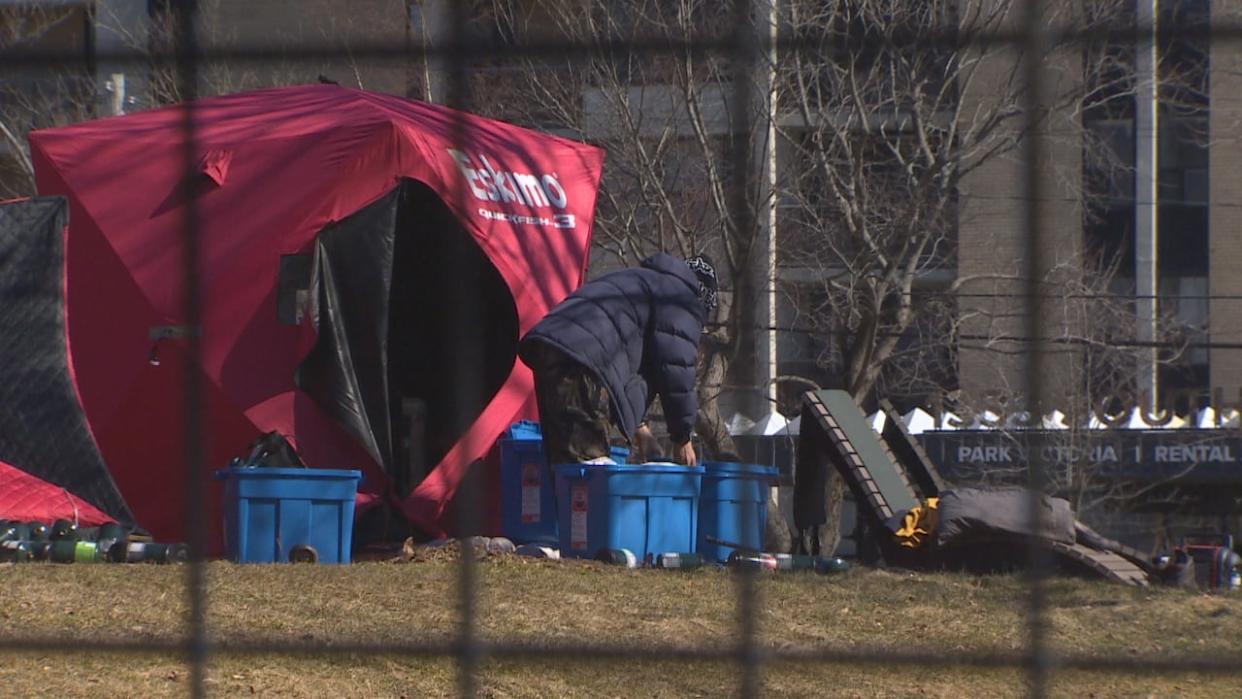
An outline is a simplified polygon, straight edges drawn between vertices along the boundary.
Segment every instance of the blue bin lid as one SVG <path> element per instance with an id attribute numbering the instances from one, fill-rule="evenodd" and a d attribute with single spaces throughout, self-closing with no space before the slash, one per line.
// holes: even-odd
<path id="1" fill-rule="evenodd" d="M 553 470 L 558 478 L 579 478 L 583 476 L 586 467 L 578 464 L 559 464 L 553 466 Z"/>
<path id="2" fill-rule="evenodd" d="M 773 466 L 730 462 L 702 462 L 706 477 L 730 477 L 777 478 L 779 474 L 779 469 Z"/>
<path id="3" fill-rule="evenodd" d="M 541 429 L 538 422 L 523 420 L 512 424 L 509 429 L 509 438 L 516 440 L 541 440 Z"/>
<path id="4" fill-rule="evenodd" d="M 704 474 L 704 466 L 687 467 L 674 464 L 654 463 L 656 464 L 619 464 L 615 465 L 603 464 L 599 465 L 591 464 L 561 464 L 553 467 L 558 476 L 573 478 L 586 476 L 590 472 L 613 473 L 652 474 L 666 474 L 670 473 L 689 474 Z"/>
<path id="5" fill-rule="evenodd" d="M 217 480 L 228 478 L 273 478 L 289 476 L 301 478 L 342 479 L 349 478 L 361 480 L 363 473 L 359 470 L 306 468 L 264 467 L 258 466 L 243 467 L 221 469 L 215 472 L 214 476 Z"/>

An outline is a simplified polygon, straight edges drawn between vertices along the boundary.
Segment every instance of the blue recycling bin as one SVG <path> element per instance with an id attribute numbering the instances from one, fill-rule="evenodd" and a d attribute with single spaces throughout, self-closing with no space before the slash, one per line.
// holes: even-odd
<path id="1" fill-rule="evenodd" d="M 557 530 L 555 492 L 552 478 L 545 463 L 541 432 L 538 423 L 523 421 L 510 426 L 507 438 L 500 439 L 501 471 L 501 523 L 504 536 L 519 544 L 532 543 L 556 546 Z"/>
<path id="2" fill-rule="evenodd" d="M 501 522 L 503 535 L 519 544 L 530 543 L 551 546 L 558 546 L 558 526 L 556 493 L 553 474 L 546 466 L 540 424 L 532 421 L 519 421 L 510 427 L 506 436 L 499 441 L 501 460 Z M 610 451 L 611 457 L 622 464 L 629 456 L 629 449 L 613 446 Z"/>
<path id="3" fill-rule="evenodd" d="M 777 467 L 727 462 L 705 462 L 700 501 L 697 551 L 707 559 L 723 563 L 734 550 L 733 546 L 708 541 L 708 537 L 729 542 L 754 551 L 762 550 L 767 518 L 767 504 L 769 488 L 780 477 Z"/>
<path id="4" fill-rule="evenodd" d="M 361 471 L 305 468 L 235 467 L 216 472 L 216 478 L 225 482 L 225 538 L 230 557 L 234 561 L 248 563 L 288 562 L 295 549 L 306 553 L 308 546 L 319 563 L 350 563 L 356 492 L 362 476 Z"/>
<path id="5" fill-rule="evenodd" d="M 629 549 L 641 560 L 664 553 L 694 551 L 697 539 L 700 489 L 704 468 L 664 464 L 620 465 L 595 465 L 572 464 L 555 466 L 561 557 L 592 558 L 604 549 Z"/>

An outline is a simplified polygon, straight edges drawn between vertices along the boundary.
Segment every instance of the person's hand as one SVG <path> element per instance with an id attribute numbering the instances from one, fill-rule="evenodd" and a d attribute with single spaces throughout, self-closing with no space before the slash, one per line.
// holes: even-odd
<path id="1" fill-rule="evenodd" d="M 696 466 L 698 463 L 698 458 L 691 441 L 689 440 L 682 444 L 674 447 L 674 458 L 677 463 L 686 466 Z"/>
<path id="2" fill-rule="evenodd" d="M 635 440 L 641 462 L 650 462 L 663 458 L 662 450 L 656 437 L 655 437 L 647 423 L 642 423 L 636 431 Z"/>

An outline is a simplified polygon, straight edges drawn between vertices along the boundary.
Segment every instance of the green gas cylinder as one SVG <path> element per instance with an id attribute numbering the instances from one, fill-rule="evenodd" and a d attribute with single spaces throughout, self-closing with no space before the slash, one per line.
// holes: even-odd
<path id="1" fill-rule="evenodd" d="M 49 536 L 52 541 L 66 540 L 74 540 L 78 539 L 78 528 L 76 524 L 66 519 L 58 519 L 53 522 Z"/>
<path id="2" fill-rule="evenodd" d="M 109 555 L 112 547 L 116 542 L 126 538 L 126 533 L 123 527 L 115 523 L 108 523 L 99 527 L 96 537 L 96 543 L 98 547 L 100 560 L 111 560 Z"/>
<path id="3" fill-rule="evenodd" d="M 30 526 L 24 523 L 10 521 L 4 527 L 0 527 L 0 541 L 12 540 L 17 541 L 26 541 L 30 540 Z"/>
<path id="4" fill-rule="evenodd" d="M 30 541 L 43 541 L 48 540 L 50 533 L 50 529 L 46 523 L 42 522 L 29 522 L 30 532 Z"/>
<path id="5" fill-rule="evenodd" d="M 60 539 L 51 541 L 49 558 L 52 562 L 61 563 L 90 563 L 100 560 L 98 547 L 95 542 L 87 542 L 68 539 Z"/>
<path id="6" fill-rule="evenodd" d="M 31 560 L 32 556 L 29 542 L 14 540 L 0 541 L 0 562 L 7 562 L 16 563 L 25 562 Z"/>
<path id="7" fill-rule="evenodd" d="M 50 555 L 52 542 L 45 539 L 44 540 L 34 541 L 30 542 L 32 560 L 37 561 L 46 562 L 50 560 Z"/>

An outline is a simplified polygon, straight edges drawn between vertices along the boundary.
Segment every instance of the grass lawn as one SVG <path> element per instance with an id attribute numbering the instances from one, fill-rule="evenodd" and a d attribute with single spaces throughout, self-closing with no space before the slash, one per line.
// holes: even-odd
<path id="1" fill-rule="evenodd" d="M 187 695 L 187 667 L 176 655 L 107 653 L 91 650 L 90 639 L 174 639 L 184 632 L 186 568 L 177 566 L 0 564 L 0 635 L 71 636 L 76 648 L 64 652 L 0 652 L 0 697 L 151 697 Z M 793 648 L 874 648 L 932 652 L 1020 652 L 1025 643 L 1025 590 L 1018 578 L 855 570 L 836 578 L 797 573 L 762 577 L 758 634 L 763 645 Z M 735 580 L 729 573 L 713 570 L 682 572 L 609 568 L 592 562 L 556 562 L 500 556 L 479 563 L 479 625 L 487 638 L 725 647 L 735 642 Z M 243 566 L 220 562 L 208 565 L 208 629 L 213 638 L 240 642 L 269 640 L 382 642 L 451 639 L 456 627 L 456 568 L 450 559 L 413 563 L 356 563 L 350 566 Z M 1212 596 L 1171 589 L 1136 589 L 1089 581 L 1057 580 L 1051 584 L 1051 639 L 1057 651 L 1148 656 L 1206 653 L 1237 655 L 1238 676 L 1062 672 L 1054 675 L 1053 694 L 1068 697 L 1242 697 L 1242 595 Z M 458 694 L 455 662 L 395 656 L 249 656 L 212 654 L 206 685 L 211 696 L 372 697 L 432 697 Z M 489 697 L 728 696 L 736 692 L 737 668 L 728 662 L 595 662 L 484 660 L 479 693 Z M 770 696 L 912 697 L 1018 697 L 1027 691 L 1022 671 L 949 667 L 936 669 L 800 663 L 765 665 L 762 686 Z"/>

